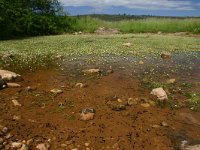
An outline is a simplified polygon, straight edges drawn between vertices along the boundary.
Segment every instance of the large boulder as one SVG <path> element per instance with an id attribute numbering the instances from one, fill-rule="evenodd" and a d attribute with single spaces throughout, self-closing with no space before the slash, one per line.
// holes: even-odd
<path id="1" fill-rule="evenodd" d="M 15 73 L 7 70 L 0 70 L 0 75 L 2 78 L 3 79 L 7 81 L 10 81 L 15 79 L 19 77 L 21 77 L 21 75 Z"/>

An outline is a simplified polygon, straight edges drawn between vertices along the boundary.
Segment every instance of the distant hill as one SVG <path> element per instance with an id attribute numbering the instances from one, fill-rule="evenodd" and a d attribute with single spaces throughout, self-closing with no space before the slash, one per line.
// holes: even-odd
<path id="1" fill-rule="evenodd" d="M 154 18 L 160 18 L 164 19 L 162 18 L 177 19 L 182 19 L 195 18 L 199 18 L 200 20 L 200 17 L 178 17 L 164 16 L 160 16 L 144 15 L 131 15 L 121 14 L 117 15 L 101 14 L 91 14 L 87 15 L 79 15 L 76 17 L 86 17 L 88 16 L 92 18 L 96 18 L 107 21 L 115 21 L 130 20 L 137 20 L 141 19 Z"/>

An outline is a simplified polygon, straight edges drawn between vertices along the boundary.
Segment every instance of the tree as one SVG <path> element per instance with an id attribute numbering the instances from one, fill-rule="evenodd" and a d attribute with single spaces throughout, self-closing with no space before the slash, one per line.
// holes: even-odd
<path id="1" fill-rule="evenodd" d="M 10 0 L 0 0 L 0 38 L 3 39 L 18 36 L 44 35 L 49 34 L 56 34 L 66 30 L 67 29 L 64 28 L 69 27 L 68 18 L 62 10 L 62 8 L 60 4 L 57 0 L 14 0 L 16 1 Z"/>

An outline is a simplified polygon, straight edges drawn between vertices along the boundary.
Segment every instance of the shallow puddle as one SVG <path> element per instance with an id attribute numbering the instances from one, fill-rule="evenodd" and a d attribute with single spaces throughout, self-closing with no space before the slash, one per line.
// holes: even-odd
<path id="1" fill-rule="evenodd" d="M 182 141 L 186 140 L 190 144 L 200 144 L 200 113 L 190 110 L 195 108 L 190 104 L 188 95 L 193 94 L 199 95 L 200 89 L 200 53 L 196 52 L 192 53 L 173 53 L 171 59 L 163 59 L 159 56 L 155 55 L 150 55 L 142 57 L 133 57 L 127 56 L 123 57 L 107 55 L 100 57 L 91 56 L 91 55 L 77 58 L 67 57 L 61 57 L 55 60 L 54 68 L 49 67 L 25 72 L 19 70 L 25 80 L 18 82 L 23 86 L 19 88 L 7 88 L 0 91 L 0 110 L 1 116 L 0 125 L 7 127 L 13 136 L 9 138 L 4 138 L 7 133 L 0 135 L 8 143 L 4 146 L 9 146 L 11 141 L 26 140 L 33 139 L 29 146 L 31 149 L 35 149 L 36 145 L 42 142 L 49 142 L 52 149 L 70 149 L 77 148 L 81 150 L 88 148 L 92 150 L 103 149 L 113 149 L 128 150 L 132 149 L 161 150 L 179 149 Z M 169 99 L 166 105 L 159 105 L 155 97 L 150 94 L 151 90 L 158 87 L 163 87 L 167 92 Z M 95 109 L 95 115 L 94 119 L 87 121 L 80 120 L 80 111 L 85 108 L 91 108 Z M 100 68 L 98 73 L 84 75 L 83 69 Z M 108 102 L 114 105 L 124 105 L 126 108 L 117 111 L 108 105 Z M 53 89 L 59 89 L 63 92 L 59 94 L 53 94 L 49 91 Z M 12 100 L 17 100 L 22 106 L 14 106 Z M 170 84 L 165 81 L 172 78 L 177 81 Z M 76 86 L 77 82 L 86 85 L 82 87 Z M 127 104 L 130 99 L 134 101 L 131 105 Z M 20 118 L 16 120 L 16 115 Z"/>

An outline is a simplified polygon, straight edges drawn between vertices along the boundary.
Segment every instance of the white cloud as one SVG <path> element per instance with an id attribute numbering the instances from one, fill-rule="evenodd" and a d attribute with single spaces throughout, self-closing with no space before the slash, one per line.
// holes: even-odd
<path id="1" fill-rule="evenodd" d="M 194 4 L 189 0 L 60 0 L 61 3 L 66 6 L 89 6 L 93 7 L 97 9 L 101 9 L 109 7 L 118 6 L 122 6 L 128 8 L 135 9 L 139 9 L 156 10 L 160 10 L 158 9 L 167 10 L 194 10 L 195 8 Z"/>

